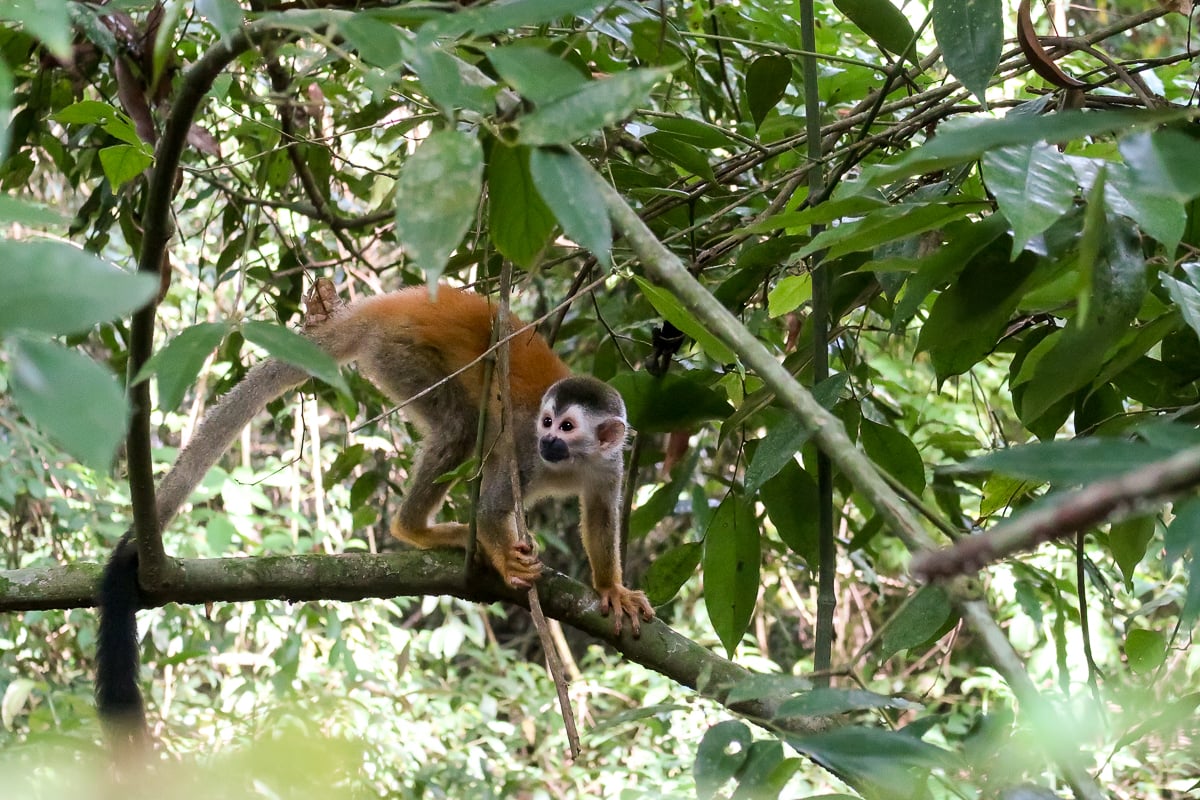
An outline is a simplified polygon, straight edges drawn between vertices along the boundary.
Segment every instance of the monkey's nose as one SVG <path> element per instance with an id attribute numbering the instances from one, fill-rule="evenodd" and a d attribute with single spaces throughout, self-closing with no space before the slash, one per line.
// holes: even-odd
<path id="1" fill-rule="evenodd" d="M 547 462 L 554 463 L 566 460 L 569 456 L 569 449 L 566 442 L 562 439 L 557 437 L 542 437 L 539 443 L 539 451 L 542 458 Z"/>

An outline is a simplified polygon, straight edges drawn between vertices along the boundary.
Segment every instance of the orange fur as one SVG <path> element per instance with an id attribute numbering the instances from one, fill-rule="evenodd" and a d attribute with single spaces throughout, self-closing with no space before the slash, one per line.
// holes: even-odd
<path id="1" fill-rule="evenodd" d="M 387 294 L 362 299 L 355 304 L 359 323 L 378 331 L 390 331 L 427 344 L 438 350 L 446 361 L 444 365 L 447 372 L 454 372 L 481 355 L 488 347 L 496 309 L 484 296 L 441 284 L 436 301 L 432 301 L 426 287 L 412 287 Z M 535 331 L 530 330 L 510 340 L 510 383 L 514 404 L 519 405 L 537 405 L 548 388 L 555 382 L 570 375 L 570 370 Z M 482 392 L 483 361 L 462 373 L 458 378 L 467 389 L 473 401 L 478 403 Z M 517 330 L 525 324 L 513 315 L 510 320 L 510 330 Z"/>

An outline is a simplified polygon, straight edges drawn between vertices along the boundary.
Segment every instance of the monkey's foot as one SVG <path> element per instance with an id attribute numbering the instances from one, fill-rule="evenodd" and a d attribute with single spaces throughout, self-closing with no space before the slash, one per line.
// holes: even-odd
<path id="1" fill-rule="evenodd" d="M 630 589 L 620 585 L 598 589 L 601 599 L 601 613 L 607 616 L 614 611 L 614 633 L 619 636 L 622 630 L 623 618 L 628 616 L 634 638 L 640 637 L 641 620 L 649 621 L 654 618 L 655 612 L 644 592 Z"/>
<path id="2" fill-rule="evenodd" d="M 345 305 L 344 301 L 339 297 L 333 283 L 327 278 L 318 278 L 304 299 L 306 312 L 303 327 L 307 330 L 320 326 Z"/>
<path id="3" fill-rule="evenodd" d="M 500 552 L 486 552 L 487 558 L 507 585 L 519 589 L 529 589 L 542 574 L 543 566 L 537 556 L 535 548 L 529 542 L 515 542 Z"/>

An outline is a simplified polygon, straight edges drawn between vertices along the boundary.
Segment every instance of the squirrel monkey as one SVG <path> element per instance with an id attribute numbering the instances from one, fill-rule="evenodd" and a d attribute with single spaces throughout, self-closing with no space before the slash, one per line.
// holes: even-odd
<path id="1" fill-rule="evenodd" d="M 583 541 L 603 613 L 614 613 L 614 630 L 619 634 L 628 616 L 634 636 L 640 635 L 640 619 L 651 620 L 655 614 L 644 593 L 628 589 L 623 582 L 618 529 L 627 423 L 620 393 L 594 377 L 575 376 L 534 331 L 510 342 L 510 385 L 514 435 L 500 436 L 500 403 L 495 387 L 485 399 L 482 363 L 449 377 L 488 349 L 495 311 L 483 296 L 442 285 L 434 302 L 424 287 L 415 287 L 342 304 L 328 279 L 318 280 L 308 298 L 305 334 L 341 363 L 356 361 L 359 371 L 395 402 L 402 403 L 437 383 L 436 388 L 405 406 L 423 438 L 407 490 L 391 526 L 392 536 L 421 548 L 466 547 L 468 525 L 433 521 L 449 490 L 436 479 L 474 455 L 480 404 L 488 402 L 487 453 L 476 516 L 479 551 L 510 587 L 528 588 L 543 569 L 531 545 L 518 539 L 510 469 L 515 458 L 524 499 L 531 503 L 549 496 L 574 495 L 580 497 Z M 120 541 L 102 576 L 98 599 L 101 615 L 98 645 L 97 701 L 102 719 L 126 738 L 140 738 L 146 726 L 137 682 L 138 658 L 135 613 L 140 606 L 136 544 L 129 533 Z M 276 397 L 308 380 L 303 369 L 271 359 L 256 366 L 210 411 L 157 489 L 158 525 L 163 529 L 252 417 Z"/>

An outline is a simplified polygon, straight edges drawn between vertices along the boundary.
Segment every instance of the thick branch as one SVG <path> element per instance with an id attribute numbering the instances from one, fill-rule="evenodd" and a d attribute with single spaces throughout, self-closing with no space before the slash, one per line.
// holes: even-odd
<path id="1" fill-rule="evenodd" d="M 637 214 L 607 182 L 597 179 L 615 229 L 627 240 L 648 275 L 671 290 L 703 326 L 739 355 L 811 432 L 819 447 L 915 554 L 932 549 L 934 543 L 900 497 L 883 478 L 870 459 L 853 444 L 839 420 L 821 406 L 807 389 L 800 385 L 770 351 L 701 285 L 678 258 L 658 240 Z M 946 587 L 959 612 L 983 643 L 993 663 L 1013 689 L 1024 711 L 1035 714 L 1049 703 L 1041 697 L 1023 667 L 1020 658 L 989 611 L 965 582 L 950 582 Z M 1102 800 L 1103 794 L 1081 763 L 1078 752 L 1053 754 L 1061 772 L 1079 799 Z"/>
<path id="2" fill-rule="evenodd" d="M 281 599 L 293 602 L 329 599 L 349 602 L 371 597 L 449 595 L 476 602 L 505 601 L 528 608 L 525 592 L 509 589 L 490 570 L 464 581 L 464 554 L 459 551 L 412 551 L 383 555 L 353 554 L 174 560 L 173 565 L 182 579 L 147 595 L 146 601 L 157 607 L 171 602 L 193 604 Z M 643 623 L 640 638 L 612 635 L 612 618 L 600 615 L 598 598 L 590 588 L 561 574 L 547 571 L 536 585 L 545 615 L 573 626 L 611 645 L 623 656 L 723 704 L 731 687 L 752 676 L 749 671 L 723 658 L 678 633 L 658 619 Z M 77 563 L 65 566 L 0 572 L 0 612 L 91 606 L 102 565 Z M 784 698 L 739 703 L 732 710 L 759 720 L 771 720 Z"/>
<path id="3" fill-rule="evenodd" d="M 1089 529 L 1124 511 L 1136 511 L 1147 501 L 1160 503 L 1169 497 L 1200 485 L 1200 447 L 1192 447 L 1175 455 L 1110 479 L 1099 481 L 1071 493 L 1052 505 L 1028 511 L 984 533 L 962 539 L 952 546 L 937 551 L 918 554 L 911 563 L 912 574 L 924 579 L 944 578 L 976 571 L 990 563 L 1020 550 L 1030 548 L 1056 537 Z"/>

